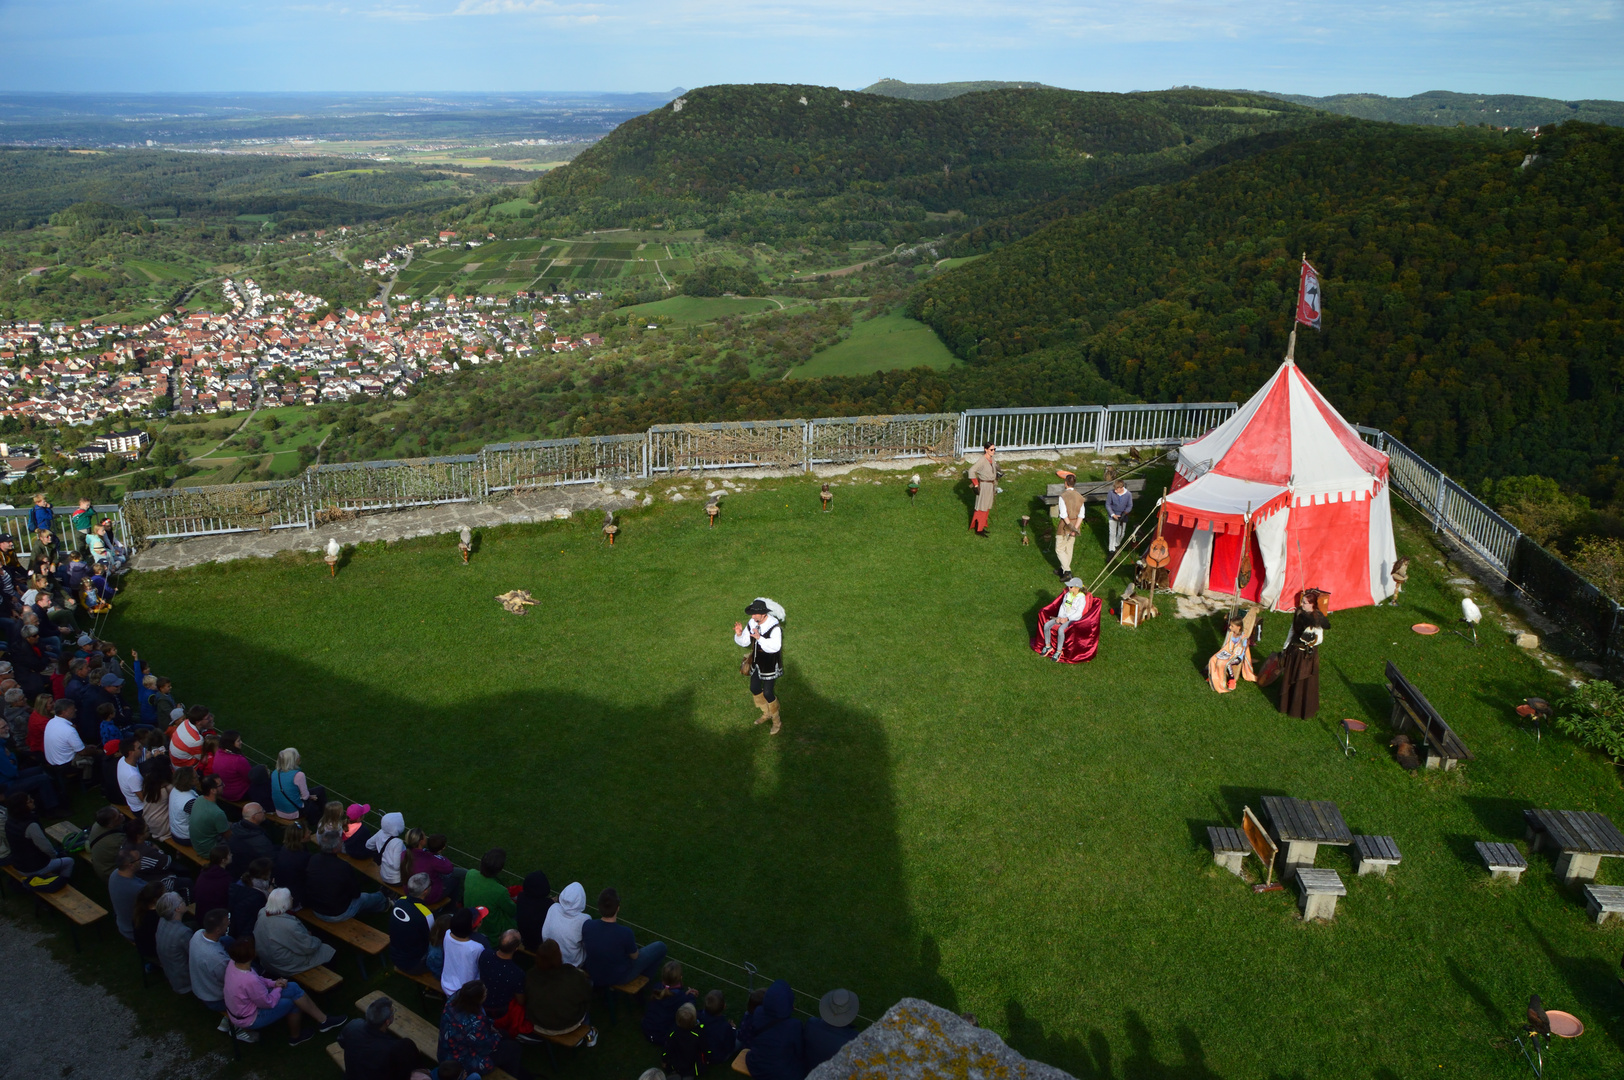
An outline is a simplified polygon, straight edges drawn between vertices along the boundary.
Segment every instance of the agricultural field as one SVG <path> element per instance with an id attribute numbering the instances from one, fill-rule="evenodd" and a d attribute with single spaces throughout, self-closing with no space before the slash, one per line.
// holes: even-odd
<path id="1" fill-rule="evenodd" d="M 620 284 L 661 286 L 670 283 L 671 276 L 692 270 L 693 261 L 683 245 L 676 245 L 684 254 L 671 251 L 666 244 L 629 241 L 577 241 L 526 238 L 486 242 L 477 248 L 455 247 L 432 249 L 415 255 L 411 264 L 400 272 L 396 290 L 417 297 L 472 293 L 507 295 L 523 290 L 606 288 Z"/>
<path id="2" fill-rule="evenodd" d="M 614 313 L 617 317 L 643 317 L 663 325 L 694 325 L 710 322 L 729 316 L 747 315 L 778 309 L 785 305 L 771 298 L 707 297 L 677 296 L 654 302 L 617 309 Z"/>
<path id="3" fill-rule="evenodd" d="M 1028 646 L 1036 609 L 1058 591 L 1047 544 L 1021 545 L 1016 515 L 1036 512 L 1054 463 L 1009 464 L 988 540 L 965 530 L 970 491 L 955 469 L 927 476 L 913 504 L 902 473 L 837 477 L 831 514 L 818 512 L 818 479 L 747 482 L 708 528 L 698 480 L 660 482 L 653 507 L 622 513 L 616 546 L 603 543 L 595 517 L 477 531 L 472 565 L 462 566 L 450 535 L 346 551 L 333 578 L 315 553 L 134 575 L 104 631 L 243 733 L 257 754 L 295 745 L 313 782 L 448 836 L 459 863 L 501 844 L 512 871 L 619 889 L 642 942 L 665 939 L 697 988 L 726 988 L 731 1012 L 743 1004 L 744 962 L 810 996 L 846 985 L 872 1018 L 905 994 L 971 1013 L 1022 1052 L 1082 1077 L 1337 1077 L 1431 1076 L 1505 1080 L 1529 1074 L 1511 1037 L 1530 991 L 1582 1018 L 1591 1032 L 1556 1049 L 1564 1077 L 1620 1073 L 1617 965 L 1624 929 L 1596 927 L 1541 853 L 1517 885 L 1488 880 L 1472 841 L 1522 842 L 1524 807 L 1594 810 L 1624 818 L 1618 770 L 1557 732 L 1537 742 L 1510 707 L 1527 695 L 1559 696 L 1562 681 L 1486 623 L 1479 648 L 1453 635 L 1416 636 L 1412 622 L 1454 623 L 1459 596 L 1423 522 L 1400 521 L 1399 550 L 1415 560 L 1401 605 L 1335 612 L 1324 649 L 1321 712 L 1309 721 L 1276 712 L 1277 687 L 1213 694 L 1201 667 L 1221 639 L 1217 618 L 1178 619 L 1169 597 L 1139 630 L 1106 621 L 1095 661 L 1075 668 L 1042 661 Z M 1275 794 L 1334 801 L 1355 833 L 1394 835 L 1404 859 L 1384 877 L 1358 877 L 1342 849 L 1321 847 L 1318 859 L 1348 886 L 1332 924 L 1299 922 L 1293 891 L 1259 893 L 1212 862 L 1206 832 Z M 1388 659 L 1420 686 L 1476 755 L 1456 770 L 1407 773 L 1389 757 Z M 780 737 L 756 726 L 730 630 L 747 600 L 765 592 L 788 607 Z M 218 1047 L 213 1018 L 164 994 L 140 994 L 125 944 L 106 926 L 90 936 L 109 947 L 58 953 L 130 1001 L 146 1025 Z M 653 1060 L 631 1009 L 595 1016 L 605 1037 L 552 1075 L 633 1077 Z M 342 1003 L 381 987 L 435 1017 L 407 983 L 374 967 L 365 981 L 344 956 Z M 1074 567 L 1087 582 L 1103 571 L 1104 518 L 1092 510 Z M 308 1074 L 310 1056 L 259 1054 L 253 1066 L 274 1079 Z M 491 597 L 518 587 L 541 602 L 525 619 L 505 613 Z M 606 641 L 637 662 L 605 668 L 581 660 Z M 1343 716 L 1369 723 L 1346 757 L 1338 739 Z M 1265 649 L 1278 647 L 1287 623 L 1272 613 L 1263 619 Z M 655 615 L 629 618 L 627 597 L 659 596 Z M 288 693 L 342 704 L 341 711 L 290 707 Z M 1106 574 L 1099 590 L 1114 604 L 1127 579 Z M 1624 869 L 1606 859 L 1601 882 L 1624 882 Z M 951 645 L 920 647 L 921 626 Z"/>
<path id="4" fill-rule="evenodd" d="M 810 361 L 794 368 L 788 373 L 788 378 L 813 378 L 838 375 L 862 375 L 880 371 L 921 367 L 944 369 L 960 363 L 930 327 L 896 310 L 872 319 L 857 319 L 848 338 L 815 354 Z"/>

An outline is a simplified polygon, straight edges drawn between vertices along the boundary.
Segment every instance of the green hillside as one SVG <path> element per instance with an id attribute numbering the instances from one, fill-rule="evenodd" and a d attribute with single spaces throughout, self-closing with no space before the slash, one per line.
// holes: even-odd
<path id="1" fill-rule="evenodd" d="M 1262 95 L 1329 112 L 1361 118 L 1399 123 L 1454 126 L 1458 124 L 1527 127 L 1573 120 L 1616 125 L 1624 124 L 1624 102 L 1608 100 L 1585 100 L 1569 101 L 1519 95 L 1482 95 L 1432 91 L 1400 99 L 1367 92 L 1318 97 L 1261 91 Z"/>
<path id="2" fill-rule="evenodd" d="M 863 89 L 863 93 L 920 101 L 930 101 L 943 100 L 969 93 L 1010 89 L 1056 89 L 1039 82 L 970 81 L 918 84 L 888 78 L 882 79 Z"/>
<path id="3" fill-rule="evenodd" d="M 1253 390 L 1284 354 L 1300 254 L 1307 251 L 1324 276 L 1325 328 L 1298 341 L 1302 366 L 1349 418 L 1386 428 L 1436 463 L 1466 478 L 1540 472 L 1608 499 L 1618 498 L 1624 425 L 1621 373 L 1624 204 L 1624 130 L 1571 122 L 1536 140 L 1521 133 L 1394 127 L 1340 119 L 1320 126 L 1279 148 L 1166 187 L 1134 189 L 919 287 L 910 312 L 932 326 L 956 353 L 989 370 L 1039 354 L 1096 371 L 1126 392 L 1154 401 L 1240 399 Z"/>
<path id="4" fill-rule="evenodd" d="M 880 240 L 892 243 L 943 234 L 984 219 L 1017 213 L 1114 177 L 1134 175 L 1188 160 L 1229 141 L 1308 122 L 1312 112 L 1262 96 L 1198 90 L 1126 95 L 1052 90 L 1000 90 L 937 101 L 914 101 L 814 86 L 761 85 L 705 87 L 624 124 L 569 164 L 539 178 L 533 186 L 537 235 L 561 235 L 599 227 L 706 227 L 712 236 L 742 239 Z"/>

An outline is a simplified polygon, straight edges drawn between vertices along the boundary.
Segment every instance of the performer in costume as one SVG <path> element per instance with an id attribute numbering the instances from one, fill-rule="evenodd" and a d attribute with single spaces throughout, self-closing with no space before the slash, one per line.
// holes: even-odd
<path id="1" fill-rule="evenodd" d="M 971 467 L 968 474 L 972 486 L 976 492 L 975 508 L 971 518 L 971 529 L 985 538 L 989 514 L 993 506 L 997 487 L 998 471 L 994 460 L 995 444 L 988 442 L 984 447 L 984 456 Z"/>
<path id="2" fill-rule="evenodd" d="M 1252 663 L 1250 645 L 1250 629 L 1243 618 L 1237 615 L 1229 619 L 1226 637 L 1220 649 L 1209 660 L 1207 671 L 1209 683 L 1217 693 L 1226 693 L 1236 688 L 1238 677 L 1250 682 L 1257 682 Z"/>
<path id="3" fill-rule="evenodd" d="M 1055 550 L 1059 566 L 1059 576 L 1070 577 L 1075 541 L 1079 533 L 1085 502 L 1083 495 L 1075 490 L 1075 474 L 1067 473 L 1064 480 L 1064 487 L 1057 504 L 1058 520 L 1055 537 Z"/>
<path id="4" fill-rule="evenodd" d="M 1090 661 L 1097 651 L 1103 602 L 1086 592 L 1080 579 L 1070 578 L 1065 591 L 1039 611 L 1038 630 L 1032 639 L 1031 646 L 1033 650 L 1060 663 L 1080 663 Z"/>
<path id="5" fill-rule="evenodd" d="M 782 673 L 782 630 L 783 608 L 762 596 L 752 601 L 745 611 L 750 620 L 746 623 L 735 623 L 735 644 L 751 648 L 749 663 L 750 687 L 754 702 L 763 715 L 754 722 L 758 724 L 771 720 L 770 735 L 781 731 L 780 711 L 774 685 Z"/>
<path id="6" fill-rule="evenodd" d="M 1297 718 L 1311 718 L 1317 714 L 1319 703 L 1319 648 L 1330 625 L 1327 616 L 1319 610 L 1318 603 L 1321 592 L 1315 588 L 1302 591 L 1287 643 L 1283 651 L 1281 677 L 1280 711 Z"/>

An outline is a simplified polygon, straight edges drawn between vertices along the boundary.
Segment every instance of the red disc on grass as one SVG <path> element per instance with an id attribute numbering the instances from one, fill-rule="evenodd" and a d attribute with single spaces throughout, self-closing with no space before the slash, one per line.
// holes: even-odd
<path id="1" fill-rule="evenodd" d="M 1576 1038 L 1584 1032 L 1584 1026 L 1578 1018 L 1569 1013 L 1555 1010 L 1547 1010 L 1546 1014 L 1549 1021 L 1551 1033 L 1559 1037 L 1568 1038 Z"/>
<path id="2" fill-rule="evenodd" d="M 1417 623 L 1412 626 L 1412 629 L 1415 633 L 1423 635 L 1432 635 L 1438 633 L 1439 627 L 1436 625 L 1428 623 Z"/>
<path id="3" fill-rule="evenodd" d="M 1346 718 L 1341 721 L 1342 725 L 1350 732 L 1361 732 L 1367 730 L 1367 725 L 1365 722 L 1350 718 Z"/>

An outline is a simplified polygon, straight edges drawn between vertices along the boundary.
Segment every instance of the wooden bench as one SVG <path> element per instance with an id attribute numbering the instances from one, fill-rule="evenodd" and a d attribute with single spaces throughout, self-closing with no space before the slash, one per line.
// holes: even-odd
<path id="1" fill-rule="evenodd" d="M 310 926 L 358 950 L 357 961 L 362 980 L 366 981 L 369 977 L 363 956 L 380 956 L 390 945 L 390 935 L 354 918 L 340 922 L 329 922 L 321 919 L 308 909 L 302 909 L 296 913 L 300 919 Z"/>
<path id="2" fill-rule="evenodd" d="M 1346 896 L 1346 888 L 1335 870 L 1304 866 L 1297 868 L 1295 876 L 1300 893 L 1298 903 L 1301 918 L 1305 921 L 1316 919 L 1333 920 L 1338 897 Z"/>
<path id="3" fill-rule="evenodd" d="M 1624 887 L 1587 884 L 1584 889 L 1587 906 L 1587 913 L 1597 925 L 1603 924 L 1612 916 L 1617 915 L 1624 919 Z"/>
<path id="4" fill-rule="evenodd" d="M 1393 705 L 1391 719 L 1394 729 L 1401 732 L 1413 727 L 1422 734 L 1427 750 L 1425 768 L 1452 770 L 1459 760 L 1475 760 L 1472 754 L 1421 692 L 1407 680 L 1392 662 L 1386 663 L 1386 678 Z"/>
<path id="5" fill-rule="evenodd" d="M 1355 835 L 1354 840 L 1355 858 L 1357 874 L 1361 876 L 1372 874 L 1385 877 L 1388 868 L 1400 864 L 1401 854 L 1392 836 L 1363 836 Z"/>
<path id="6" fill-rule="evenodd" d="M 1242 864 L 1245 856 L 1250 853 L 1250 847 L 1240 830 L 1226 827 L 1209 826 L 1207 830 L 1215 864 L 1238 876 L 1242 876 Z"/>
<path id="7" fill-rule="evenodd" d="M 395 1010 L 390 1030 L 414 1042 L 422 1055 L 432 1061 L 438 1061 L 439 1029 L 417 1014 L 408 1010 L 396 999 L 390 998 Z M 389 996 L 381 991 L 376 991 L 359 999 L 356 1004 L 363 1017 L 368 1006 L 374 1001 Z M 512 1080 L 511 1075 L 500 1069 L 493 1069 L 481 1075 L 487 1080 Z"/>
<path id="8" fill-rule="evenodd" d="M 426 990 L 444 997 L 443 987 L 438 977 L 431 972 L 427 971 L 415 973 L 402 972 L 397 968 L 394 973 L 401 977 L 417 983 Z"/>
<path id="9" fill-rule="evenodd" d="M 733 1060 L 731 1066 L 732 1070 L 747 1076 L 751 1075 L 748 1066 L 747 1061 L 748 1049 L 742 1049 Z"/>
<path id="10" fill-rule="evenodd" d="M 343 1048 L 340 1046 L 337 1040 L 327 1045 L 326 1052 L 342 1072 L 345 1067 L 345 1056 Z"/>
<path id="11" fill-rule="evenodd" d="M 604 992 L 609 1007 L 611 1024 L 616 1022 L 616 992 L 630 996 L 635 1002 L 636 996 L 650 983 L 647 976 L 639 976 L 626 982 L 599 988 Z"/>
<path id="12" fill-rule="evenodd" d="M 1514 885 L 1520 881 L 1520 876 L 1527 868 L 1527 861 L 1518 849 L 1512 844 L 1493 842 L 1475 842 L 1475 848 L 1491 874 L 1491 879 L 1507 878 Z"/>
<path id="13" fill-rule="evenodd" d="M 18 883 L 18 887 L 34 898 L 37 912 L 47 905 L 56 909 L 68 918 L 71 938 L 76 951 L 81 950 L 77 932 L 79 927 L 87 926 L 107 916 L 108 911 L 68 884 L 53 892 L 38 892 L 26 886 L 27 875 L 8 864 L 3 868 Z"/>
<path id="14" fill-rule="evenodd" d="M 1077 492 L 1083 496 L 1085 505 L 1090 502 L 1103 503 L 1113 489 L 1114 481 L 1101 480 L 1095 481 L 1078 479 L 1075 486 Z M 1048 484 L 1045 493 L 1040 500 L 1050 508 L 1052 518 L 1059 518 L 1059 500 L 1064 488 L 1064 481 L 1060 483 Z M 1125 490 L 1137 499 L 1143 492 L 1146 481 L 1142 476 L 1123 480 Z"/>
<path id="15" fill-rule="evenodd" d="M 320 993 L 335 988 L 343 982 L 342 977 L 325 966 L 317 966 L 288 977 L 311 993 Z"/>
<path id="16" fill-rule="evenodd" d="M 341 851 L 339 856 L 356 870 L 379 886 L 380 890 L 390 897 L 398 898 L 406 895 L 403 887 L 383 882 L 380 865 L 369 859 L 357 859 Z M 431 904 L 425 903 L 431 910 L 437 910 L 449 903 L 449 897 L 444 897 L 439 901 Z"/>

